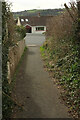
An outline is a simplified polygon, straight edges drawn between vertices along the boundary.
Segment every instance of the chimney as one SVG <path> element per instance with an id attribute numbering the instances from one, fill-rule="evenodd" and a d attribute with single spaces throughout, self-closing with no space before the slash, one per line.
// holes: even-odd
<path id="1" fill-rule="evenodd" d="M 38 13 L 38 17 L 40 17 L 40 13 Z"/>

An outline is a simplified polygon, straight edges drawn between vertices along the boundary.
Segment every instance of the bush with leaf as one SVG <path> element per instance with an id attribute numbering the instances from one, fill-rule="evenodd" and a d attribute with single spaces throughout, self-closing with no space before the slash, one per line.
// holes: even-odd
<path id="1" fill-rule="evenodd" d="M 56 16 L 48 21 L 47 26 L 47 31 L 46 36 L 47 34 L 47 39 L 46 44 L 45 44 L 41 47 L 45 48 L 45 50 L 41 52 L 44 54 L 44 60 L 46 61 L 46 65 L 48 69 L 51 73 L 52 77 L 55 77 L 57 83 L 64 89 L 64 94 L 62 91 L 62 97 L 68 105 L 70 110 L 75 118 L 80 116 L 80 31 L 80 25 L 79 27 L 80 22 L 78 20 L 77 8 L 76 4 L 72 3 L 70 3 L 71 6 L 68 12 L 65 8 L 64 11 L 61 15 Z M 74 21 L 71 16 L 72 15 L 74 17 Z M 46 45 L 47 43 L 47 47 Z M 69 12 L 70 10 L 70 13 Z M 71 13 L 71 15 L 70 14 Z"/>
<path id="2" fill-rule="evenodd" d="M 23 39 L 26 35 L 26 28 L 23 26 L 16 26 L 16 32 L 19 33 L 21 39 Z"/>

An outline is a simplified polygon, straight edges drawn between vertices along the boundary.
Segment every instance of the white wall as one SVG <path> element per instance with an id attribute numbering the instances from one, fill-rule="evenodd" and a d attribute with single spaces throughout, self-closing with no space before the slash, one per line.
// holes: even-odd
<path id="1" fill-rule="evenodd" d="M 42 33 L 46 32 L 46 26 L 32 26 L 32 33 L 38 33 L 42 34 Z M 44 27 L 44 31 L 36 31 L 36 27 Z"/>

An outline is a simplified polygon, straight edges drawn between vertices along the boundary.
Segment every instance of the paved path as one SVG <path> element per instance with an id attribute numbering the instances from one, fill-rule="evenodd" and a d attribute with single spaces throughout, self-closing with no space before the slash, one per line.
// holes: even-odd
<path id="1" fill-rule="evenodd" d="M 52 79 L 51 81 L 51 79 L 46 71 L 44 71 L 43 64 L 42 60 L 41 59 L 39 46 L 33 47 L 29 46 L 27 51 L 24 56 L 23 60 L 19 69 L 19 71 L 16 78 L 16 86 L 14 92 L 15 95 L 16 93 L 16 100 L 21 104 L 22 104 L 25 109 L 25 110 L 22 111 L 17 108 L 14 109 L 15 112 L 12 113 L 14 113 L 13 116 L 15 118 L 66 118 L 70 117 L 68 115 L 67 108 L 61 103 L 59 98 L 60 96 L 59 90 L 57 89 L 56 84 L 55 86 Z M 33 41 L 35 37 L 36 37 L 38 41 L 38 38 L 39 37 L 39 39 L 43 39 L 43 36 L 40 37 L 40 36 L 37 35 L 37 36 L 33 36 Z M 40 43 L 36 45 L 40 45 L 42 43 Z M 30 45 L 32 44 L 30 43 L 29 43 Z M 26 43 L 28 40 L 27 38 L 27 40 Z M 30 37 L 32 37 L 31 35 Z M 29 36 L 28 37 L 29 39 Z"/>
<path id="2" fill-rule="evenodd" d="M 45 40 L 45 36 L 42 34 L 35 34 L 27 33 L 25 40 L 26 38 L 26 45 L 34 45 L 38 46 L 42 45 Z"/>

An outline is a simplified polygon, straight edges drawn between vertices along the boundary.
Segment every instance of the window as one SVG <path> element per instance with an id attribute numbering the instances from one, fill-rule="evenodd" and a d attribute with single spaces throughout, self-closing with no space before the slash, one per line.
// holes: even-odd
<path id="1" fill-rule="evenodd" d="M 26 22 L 28 22 L 28 19 L 25 19 Z"/>
<path id="2" fill-rule="evenodd" d="M 24 19 L 21 19 L 22 22 L 24 22 Z"/>
<path id="3" fill-rule="evenodd" d="M 44 27 L 36 27 L 36 31 L 44 31 Z"/>

